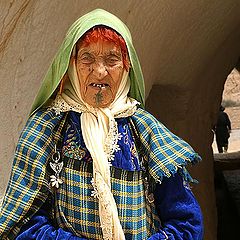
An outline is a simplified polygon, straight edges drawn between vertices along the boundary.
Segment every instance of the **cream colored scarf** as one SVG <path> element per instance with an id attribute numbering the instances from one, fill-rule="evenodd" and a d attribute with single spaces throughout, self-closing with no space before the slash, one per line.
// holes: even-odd
<path id="1" fill-rule="evenodd" d="M 127 117 L 133 115 L 136 110 L 137 101 L 128 97 L 127 95 L 130 88 L 130 83 L 127 71 L 124 71 L 120 85 L 114 101 L 108 108 L 94 108 L 83 102 L 80 92 L 80 87 L 75 64 L 75 58 L 72 56 L 68 70 L 68 80 L 65 84 L 62 94 L 58 94 L 51 107 L 57 111 L 63 112 L 71 110 L 82 113 L 80 118 L 83 137 L 86 146 L 90 153 L 93 160 L 93 177 L 92 182 L 94 189 L 92 196 L 99 198 L 99 209 L 100 221 L 104 239 L 109 240 L 120 240 L 125 239 L 125 237 L 119 220 L 117 208 L 111 189 L 110 174 L 110 166 L 114 156 L 114 152 L 118 150 L 118 146 L 117 143 L 120 136 L 118 132 L 117 124 L 114 118 L 123 117 Z"/>

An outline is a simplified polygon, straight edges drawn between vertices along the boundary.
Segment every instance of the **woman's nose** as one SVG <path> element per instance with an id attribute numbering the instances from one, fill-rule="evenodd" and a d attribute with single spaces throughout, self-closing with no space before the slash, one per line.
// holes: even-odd
<path id="1" fill-rule="evenodd" d="M 105 65 L 101 62 L 98 62 L 94 64 L 93 69 L 93 74 L 96 78 L 100 80 L 104 78 L 108 73 Z"/>

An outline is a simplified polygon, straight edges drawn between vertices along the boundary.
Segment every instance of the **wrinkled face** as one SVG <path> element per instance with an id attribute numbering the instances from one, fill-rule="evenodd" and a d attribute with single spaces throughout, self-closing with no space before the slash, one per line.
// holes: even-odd
<path id="1" fill-rule="evenodd" d="M 77 56 L 77 71 L 80 84 L 81 97 L 85 102 L 94 107 L 102 107 L 100 108 L 108 107 L 114 100 L 119 87 L 124 69 L 121 51 L 120 47 L 114 43 L 109 41 L 99 40 L 97 42 L 93 42 L 87 45 L 83 43 L 79 43 L 79 48 Z"/>

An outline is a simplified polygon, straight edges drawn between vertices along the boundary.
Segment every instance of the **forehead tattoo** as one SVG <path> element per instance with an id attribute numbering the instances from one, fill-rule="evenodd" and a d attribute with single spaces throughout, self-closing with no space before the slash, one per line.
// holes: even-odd
<path id="1" fill-rule="evenodd" d="M 123 56 L 122 55 L 120 47 L 114 46 L 110 50 L 108 49 L 104 49 L 104 52 L 100 51 L 103 49 L 100 50 L 96 48 L 98 47 L 94 47 L 84 46 L 79 48 L 78 55 L 83 55 L 81 54 L 89 53 L 95 55 L 115 55 L 119 57 Z M 102 54 L 99 54 L 100 53 Z"/>

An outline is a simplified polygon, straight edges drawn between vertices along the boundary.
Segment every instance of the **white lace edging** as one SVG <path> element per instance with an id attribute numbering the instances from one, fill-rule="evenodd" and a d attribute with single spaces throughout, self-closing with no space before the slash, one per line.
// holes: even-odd
<path id="1" fill-rule="evenodd" d="M 113 119 L 111 119 L 109 123 L 109 131 L 106 138 L 104 146 L 104 151 L 106 155 L 108 162 L 110 162 L 114 160 L 114 152 L 116 152 L 120 150 L 120 148 L 118 144 L 118 140 L 120 140 L 122 136 L 120 132 L 119 134 L 118 131 L 117 122 Z"/>
<path id="2" fill-rule="evenodd" d="M 77 103 L 73 105 L 69 105 L 62 97 L 61 95 L 57 95 L 55 99 L 49 107 L 50 110 L 54 110 L 56 114 L 60 114 L 61 112 L 74 111 L 82 113 L 80 112 L 87 112 L 86 106 L 85 108 L 82 104 L 77 104 Z"/>
<path id="3" fill-rule="evenodd" d="M 113 225 L 112 212 L 111 207 L 112 205 L 110 201 L 111 197 L 109 197 L 109 191 L 108 187 L 102 178 L 100 173 L 96 173 L 96 177 L 91 180 L 94 190 L 91 195 L 98 198 L 101 205 L 102 206 L 99 206 L 101 210 L 101 219 L 100 217 L 102 231 L 104 240 L 109 240 L 113 239 Z"/>

